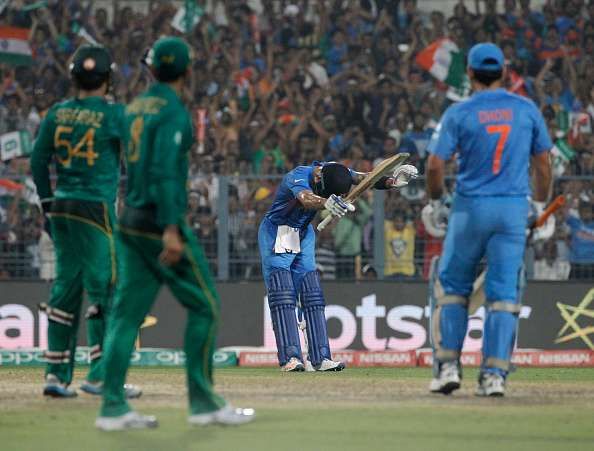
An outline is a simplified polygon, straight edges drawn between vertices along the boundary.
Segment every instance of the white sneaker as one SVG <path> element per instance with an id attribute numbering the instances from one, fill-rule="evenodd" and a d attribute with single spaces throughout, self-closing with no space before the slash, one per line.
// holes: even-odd
<path id="1" fill-rule="evenodd" d="M 321 364 L 316 367 L 315 370 L 317 371 L 326 372 L 330 372 L 335 371 L 333 372 L 341 371 L 345 369 L 345 365 L 343 362 L 330 360 L 331 359 L 324 359 Z"/>
<path id="2" fill-rule="evenodd" d="M 253 421 L 255 418 L 255 410 L 250 408 L 235 408 L 227 404 L 227 405 L 216 411 L 204 414 L 196 414 L 188 417 L 188 421 L 191 425 L 204 426 L 213 424 L 230 425 L 241 425 Z"/>
<path id="3" fill-rule="evenodd" d="M 315 372 L 316 370 L 313 366 L 311 362 L 312 361 L 306 360 L 305 363 L 305 372 Z"/>
<path id="4" fill-rule="evenodd" d="M 281 367 L 281 371 L 284 372 L 299 372 L 304 371 L 305 368 L 303 364 L 300 360 L 295 357 L 292 357 L 286 364 Z"/>
<path id="5" fill-rule="evenodd" d="M 479 384 L 475 393 L 477 397 L 478 396 L 503 397 L 505 392 L 505 381 L 504 377 L 498 374 L 494 373 L 482 373 L 479 377 Z"/>
<path id="6" fill-rule="evenodd" d="M 117 431 L 129 429 L 138 429 L 155 428 L 159 426 L 156 417 L 142 415 L 135 411 L 131 411 L 121 416 L 115 417 L 98 417 L 95 422 L 95 427 L 104 431 Z"/>
<path id="7" fill-rule="evenodd" d="M 461 384 L 460 374 L 457 362 L 445 362 L 441 364 L 439 375 L 437 378 L 433 378 L 430 384 L 430 391 L 434 393 L 441 393 L 448 395 L 455 390 L 459 389 Z"/>

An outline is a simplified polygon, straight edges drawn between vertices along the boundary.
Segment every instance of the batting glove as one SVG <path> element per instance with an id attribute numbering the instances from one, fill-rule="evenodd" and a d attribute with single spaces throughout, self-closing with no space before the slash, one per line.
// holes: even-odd
<path id="1" fill-rule="evenodd" d="M 548 240 L 553 236 L 556 226 L 555 216 L 551 215 L 541 227 L 535 228 L 534 226 L 537 220 L 543 213 L 546 206 L 545 202 L 531 201 L 531 205 L 528 220 L 528 228 L 526 232 L 527 236 L 530 236 L 532 242 Z"/>
<path id="2" fill-rule="evenodd" d="M 326 210 L 327 210 L 334 216 L 339 218 L 343 217 L 346 213 L 355 211 L 355 206 L 351 203 L 344 200 L 339 196 L 332 194 L 326 201 L 324 205 Z"/>
<path id="3" fill-rule="evenodd" d="M 450 209 L 446 203 L 443 200 L 439 199 L 437 200 L 430 200 L 430 203 L 422 209 L 421 216 L 423 223 L 428 233 L 432 236 L 438 238 L 445 236 L 447 229 L 447 223 Z"/>
<path id="4" fill-rule="evenodd" d="M 406 164 L 398 167 L 394 170 L 392 177 L 393 177 L 392 188 L 401 188 L 407 185 L 413 179 L 418 178 L 418 170 L 415 166 Z"/>

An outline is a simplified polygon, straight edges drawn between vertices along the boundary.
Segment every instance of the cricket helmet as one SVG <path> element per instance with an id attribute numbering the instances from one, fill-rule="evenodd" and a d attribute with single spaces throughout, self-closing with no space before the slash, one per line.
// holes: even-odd
<path id="1" fill-rule="evenodd" d="M 314 189 L 314 193 L 325 198 L 329 197 L 333 194 L 336 195 L 344 195 L 348 193 L 352 185 L 352 176 L 348 168 L 341 164 L 333 162 L 322 165 L 320 181 L 315 184 Z"/>

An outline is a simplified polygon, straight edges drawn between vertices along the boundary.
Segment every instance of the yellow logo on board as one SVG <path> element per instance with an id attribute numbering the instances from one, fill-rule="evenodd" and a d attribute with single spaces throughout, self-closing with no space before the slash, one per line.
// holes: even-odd
<path id="1" fill-rule="evenodd" d="M 591 288 L 577 307 L 559 302 L 556 304 L 565 323 L 559 332 L 555 341 L 556 344 L 564 343 L 576 339 L 580 339 L 592 350 L 594 350 L 594 345 L 589 335 L 594 333 L 594 327 L 593 323 L 594 315 L 594 308 L 588 308 L 594 299 L 594 288 Z M 590 324 L 585 326 L 579 325 L 578 319 Z"/>

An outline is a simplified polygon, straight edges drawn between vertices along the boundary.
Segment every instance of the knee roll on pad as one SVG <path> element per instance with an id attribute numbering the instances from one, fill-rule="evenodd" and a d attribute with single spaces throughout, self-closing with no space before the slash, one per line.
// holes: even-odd
<path id="1" fill-rule="evenodd" d="M 483 368 L 489 370 L 494 370 L 505 375 L 509 371 L 512 352 L 515 344 L 515 339 L 518 320 L 518 316 L 521 306 L 517 304 L 499 301 L 490 303 L 488 307 L 484 326 L 483 349 Z"/>
<path id="2" fill-rule="evenodd" d="M 300 361 L 302 358 L 298 330 L 297 321 L 295 313 L 296 303 L 296 296 L 290 271 L 280 270 L 272 273 L 269 278 L 268 283 L 268 300 L 273 328 L 274 330 L 277 347 L 279 362 L 281 366 L 287 363 L 290 358 L 297 357 Z"/>
<path id="3" fill-rule="evenodd" d="M 309 349 L 308 348 L 309 359 L 314 366 L 319 365 L 325 359 L 331 359 L 331 356 L 327 331 L 325 313 L 325 302 L 317 271 L 306 273 L 302 280 L 300 293 L 302 306 L 306 322 L 306 327 Z"/>
<path id="4" fill-rule="evenodd" d="M 65 326 L 72 327 L 74 323 L 75 314 L 71 313 L 55 308 L 51 307 L 46 303 L 40 303 L 38 306 L 39 310 L 46 313 L 49 321 L 61 324 Z"/>

